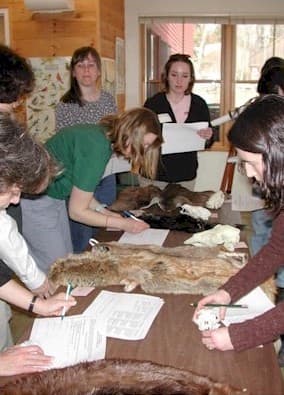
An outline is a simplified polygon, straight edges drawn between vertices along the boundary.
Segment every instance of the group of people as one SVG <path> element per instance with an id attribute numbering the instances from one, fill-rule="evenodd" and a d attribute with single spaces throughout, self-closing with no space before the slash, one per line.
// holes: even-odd
<path id="1" fill-rule="evenodd" d="M 115 198 L 116 185 L 114 176 L 103 177 L 107 163 L 113 153 L 126 158 L 130 163 L 132 172 L 140 176 L 141 186 L 151 182 L 163 187 L 170 182 L 178 182 L 190 189 L 194 187 L 198 164 L 196 152 L 161 155 L 163 113 L 172 122 L 207 122 L 209 126 L 197 132 L 206 140 L 205 147 L 211 146 L 214 141 L 208 106 L 202 98 L 192 92 L 195 80 L 194 66 L 189 56 L 182 54 L 171 55 L 165 66 L 162 78 L 164 85 L 163 91 L 146 100 L 143 107 L 133 108 L 118 114 L 114 98 L 100 87 L 101 62 L 98 52 L 92 47 L 80 47 L 73 54 L 70 67 L 71 86 L 56 107 L 56 132 L 43 146 L 35 141 L 24 128 L 13 119 L 12 112 L 18 101 L 33 88 L 34 76 L 27 61 L 5 46 L 0 47 L 1 70 L 0 75 L 0 218 L 2 222 L 0 236 L 0 299 L 43 315 L 59 315 L 63 307 L 67 310 L 77 302 L 72 296 L 66 302 L 64 293 L 53 295 L 54 290 L 47 277 L 50 266 L 56 259 L 72 252 L 81 252 L 86 246 L 96 227 L 110 227 L 138 234 L 150 226 L 146 223 L 123 217 L 107 208 Z M 239 115 L 229 133 L 229 140 L 234 146 L 248 176 L 256 180 L 273 218 L 274 226 L 270 240 L 242 269 L 215 293 L 204 298 L 200 301 L 194 315 L 208 303 L 231 303 L 264 281 L 282 266 L 283 232 L 284 221 L 282 211 L 284 200 L 283 187 L 284 99 L 280 90 L 271 95 L 262 95 Z M 202 341 L 208 349 L 229 350 L 242 350 L 275 340 L 284 332 L 284 303 L 279 303 L 273 309 L 257 318 L 241 324 L 234 324 L 229 327 L 203 332 Z M 0 321 L 5 323 L 5 333 L 1 324 L 0 339 L 0 376 L 37 371 L 48 368 L 51 360 L 38 346 L 21 347 L 17 346 L 7 347 L 12 343 L 8 325 L 10 314 L 3 302 L 0 306 Z M 9 212 L 9 204 L 16 205 L 20 200 L 21 204 L 13 212 Z M 13 279 L 14 272 L 24 284 L 25 288 Z M 226 311 L 223 307 L 220 312 L 223 317 Z M 25 195 L 20 199 L 21 191 Z"/>

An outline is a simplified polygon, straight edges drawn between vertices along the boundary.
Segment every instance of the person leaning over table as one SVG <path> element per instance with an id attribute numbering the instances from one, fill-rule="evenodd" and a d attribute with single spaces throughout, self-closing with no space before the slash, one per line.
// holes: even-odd
<path id="1" fill-rule="evenodd" d="M 23 215 L 23 232 L 31 251 L 42 270 L 47 272 L 50 266 L 57 258 L 62 257 L 73 251 L 65 202 L 68 200 L 68 207 L 69 217 L 75 221 L 92 226 L 114 228 L 132 233 L 138 233 L 150 227 L 145 222 L 123 217 L 101 206 L 93 196 L 93 192 L 103 176 L 107 164 L 113 152 L 129 160 L 133 172 L 143 174 L 148 177 L 154 177 L 160 148 L 162 141 L 160 126 L 156 115 L 150 110 L 143 108 L 134 108 L 117 115 L 110 115 L 105 117 L 97 124 L 75 125 L 71 127 L 62 129 L 47 141 L 46 148 L 50 153 L 63 167 L 63 173 L 53 181 L 48 188 L 45 195 L 38 199 L 21 199 L 21 204 Z M 89 244 L 87 238 L 85 245 Z"/>
<path id="2" fill-rule="evenodd" d="M 216 292 L 201 299 L 194 313 L 194 319 L 198 317 L 198 312 L 208 303 L 219 303 L 224 304 L 233 303 L 272 276 L 283 265 L 284 247 L 284 98 L 278 95 L 271 94 L 259 98 L 245 109 L 239 116 L 232 127 L 228 135 L 228 139 L 236 149 L 240 161 L 240 165 L 245 171 L 248 177 L 254 177 L 258 181 L 264 197 L 274 215 L 272 233 L 269 241 L 237 274 L 232 277 Z M 221 327 L 215 330 L 206 331 L 202 332 L 202 342 L 210 350 L 215 349 L 223 351 L 232 350 L 241 351 L 274 341 L 284 332 L 284 302 L 282 301 L 273 308 L 257 317 L 240 323 L 232 324 L 228 327 Z M 219 313 L 221 319 L 225 317 L 226 309 L 222 306 Z"/>
<path id="3" fill-rule="evenodd" d="M 12 347 L 6 350 L 5 349 L 13 344 L 9 326 L 11 315 L 10 308 L 4 301 L 14 304 L 29 311 L 44 315 L 59 315 L 63 307 L 69 308 L 77 302 L 72 298 L 66 302 L 64 292 L 45 300 L 42 296 L 48 296 L 48 282 L 44 273 L 39 270 L 31 256 L 29 255 L 27 246 L 23 238 L 18 231 L 16 223 L 6 211 L 10 204 L 18 204 L 20 199 L 21 191 L 32 193 L 40 193 L 47 185 L 50 178 L 56 169 L 47 151 L 32 139 L 19 124 L 9 116 L 2 116 L 0 118 L 0 257 L 2 261 L 0 269 L 0 375 L 7 375 L 41 370 L 50 364 L 51 358 L 44 356 L 40 347 L 28 347 L 23 350 L 18 347 Z M 14 272 L 32 292 L 22 286 L 13 279 Z"/>
<path id="4" fill-rule="evenodd" d="M 56 107 L 55 117 L 57 131 L 65 127 L 80 124 L 95 124 L 105 115 L 117 113 L 117 108 L 114 97 L 110 93 L 103 90 L 100 85 L 101 69 L 101 59 L 99 54 L 94 47 L 87 46 L 76 49 L 73 54 L 70 65 L 70 88 L 62 97 Z M 101 203 L 109 206 L 116 200 L 116 174 L 110 174 L 102 179 L 94 192 L 95 198 Z M 70 224 L 71 234 L 74 252 L 78 253 L 83 251 L 86 246 L 83 241 L 87 238 L 91 238 L 95 233 L 96 229 L 87 225 L 70 220 Z"/>
<path id="5" fill-rule="evenodd" d="M 195 81 L 195 73 L 193 64 L 189 56 L 184 54 L 172 54 L 165 65 L 162 75 L 162 82 L 164 85 L 164 90 L 147 99 L 144 104 L 145 107 L 150 109 L 158 115 L 162 128 L 163 122 L 179 123 L 208 122 L 209 127 L 199 130 L 198 134 L 206 140 L 205 147 L 208 148 L 213 144 L 213 132 L 210 126 L 210 116 L 208 106 L 204 99 L 192 92 Z M 189 152 L 177 153 L 162 155 L 160 159 L 156 178 L 154 184 L 163 189 L 168 183 L 179 183 L 188 189 L 193 190 L 197 173 L 198 164 L 197 153 L 196 151 Z M 140 178 L 140 185 L 148 185 L 151 181 Z"/>

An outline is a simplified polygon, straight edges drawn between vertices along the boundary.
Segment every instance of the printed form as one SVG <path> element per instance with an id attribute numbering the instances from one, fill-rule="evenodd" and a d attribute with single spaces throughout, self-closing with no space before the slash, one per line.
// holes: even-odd
<path id="1" fill-rule="evenodd" d="M 97 328 L 97 319 L 88 317 L 77 316 L 65 316 L 63 320 L 59 317 L 49 318 L 39 318 L 35 319 L 29 341 L 25 344 L 34 344 L 40 346 L 46 355 L 53 356 L 54 358 L 51 368 L 60 368 L 72 365 L 80 362 L 97 360 L 105 358 L 106 346 L 106 337 L 100 333 Z"/>
<path id="2" fill-rule="evenodd" d="M 99 324 L 99 331 L 106 336 L 116 338 L 127 340 L 137 340 L 145 338 L 148 331 L 164 302 L 162 298 L 147 295 L 123 293 L 118 293 L 106 291 L 101 291 L 97 297 L 89 307 L 84 311 L 83 316 L 99 317 L 98 326 Z"/>

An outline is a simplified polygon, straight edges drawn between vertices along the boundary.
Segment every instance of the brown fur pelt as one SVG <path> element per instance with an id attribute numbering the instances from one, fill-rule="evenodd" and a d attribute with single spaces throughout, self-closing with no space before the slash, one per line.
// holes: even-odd
<path id="1" fill-rule="evenodd" d="M 203 247 L 183 246 L 172 248 L 160 247 L 152 245 L 139 246 L 130 244 L 121 244 L 117 242 L 109 242 L 93 247 L 92 251 L 79 254 L 71 254 L 64 258 L 59 259 L 50 267 L 49 278 L 57 286 L 71 282 L 73 286 L 99 286 L 124 285 L 125 291 L 129 292 L 139 285 L 147 293 L 202 294 L 206 295 L 214 291 L 223 284 L 247 262 L 247 254 L 229 253 L 218 247 Z M 271 298 L 275 292 L 275 286 L 271 279 L 267 286 L 267 292 Z"/>
<path id="2" fill-rule="evenodd" d="M 183 246 L 172 248 L 160 247 L 152 245 L 137 246 L 130 244 L 122 244 L 115 242 L 110 242 L 93 247 L 92 252 L 85 252 L 81 254 L 71 254 L 64 258 L 58 259 L 52 266 L 49 273 L 49 278 L 57 286 L 71 282 L 73 286 L 97 286 L 124 285 L 125 291 L 132 291 L 138 284 L 146 293 L 205 294 L 213 292 L 239 270 L 246 262 L 247 254 L 228 253 L 217 247 L 201 247 Z M 275 292 L 275 284 L 270 281 L 267 288 L 271 297 Z"/>
<path id="3" fill-rule="evenodd" d="M 94 362 L 84 363 L 61 369 L 55 369 L 41 373 L 30 374 L 10 381 L 0 389 L 1 395 L 135 395 L 241 395 L 243 392 L 226 384 L 216 382 L 207 377 L 198 375 L 192 372 L 156 364 L 149 362 L 143 362 L 128 360 L 103 360 Z"/>
<path id="4" fill-rule="evenodd" d="M 195 192 L 189 190 L 178 184 L 168 184 L 164 190 L 162 190 L 154 185 L 150 185 L 145 187 L 127 187 L 120 192 L 117 199 L 109 208 L 114 211 L 137 210 L 149 205 L 153 198 L 155 198 L 156 205 L 145 209 L 146 212 L 154 212 L 154 213 L 175 211 L 175 209 L 183 204 L 197 205 L 205 207 L 205 205 L 208 200 L 214 193 L 213 191 Z"/>

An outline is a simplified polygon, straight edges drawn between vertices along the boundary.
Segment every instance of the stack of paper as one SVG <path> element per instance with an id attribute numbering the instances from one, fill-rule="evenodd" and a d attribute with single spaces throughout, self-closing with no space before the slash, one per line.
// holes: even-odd
<path id="1" fill-rule="evenodd" d="M 30 337 L 29 344 L 35 344 L 41 347 L 46 355 L 55 357 L 54 358 L 51 368 L 59 368 L 72 365 L 81 362 L 102 359 L 105 357 L 106 345 L 106 339 L 105 335 L 100 334 L 97 328 L 97 319 L 88 317 L 76 316 L 65 316 L 63 320 L 59 317 L 53 318 L 43 318 L 35 319 Z"/>
<path id="2" fill-rule="evenodd" d="M 72 365 L 80 362 L 96 360 L 105 358 L 106 346 L 106 336 L 129 340 L 137 340 L 145 337 L 164 302 L 161 298 L 147 295 L 120 293 L 115 293 L 106 291 L 102 291 L 84 313 L 83 315 L 59 317 L 53 318 L 43 318 L 35 319 L 29 341 L 23 345 L 31 344 L 35 344 L 41 347 L 46 355 L 53 356 L 54 358 L 51 368 L 59 368 Z"/>

